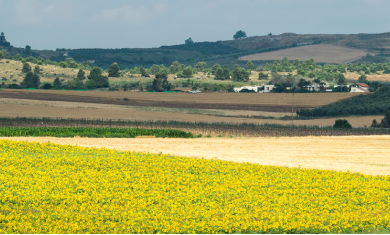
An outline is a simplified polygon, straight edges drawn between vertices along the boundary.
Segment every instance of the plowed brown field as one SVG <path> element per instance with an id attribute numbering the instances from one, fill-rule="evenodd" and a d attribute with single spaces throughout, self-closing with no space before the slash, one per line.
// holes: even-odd
<path id="1" fill-rule="evenodd" d="M 137 102 L 141 105 L 149 104 L 147 102 L 154 102 L 156 105 L 165 103 L 178 104 L 186 104 L 189 106 L 196 104 L 214 104 L 217 106 L 225 105 L 248 106 L 287 106 L 291 107 L 292 95 L 283 93 L 257 93 L 253 94 L 243 93 L 200 93 L 196 94 L 182 93 L 163 93 L 141 92 L 115 92 L 93 91 L 82 91 L 30 90 L 0 90 L 0 97 L 9 98 L 18 98 L 33 99 L 52 100 L 56 97 L 60 98 L 66 96 L 77 102 L 87 97 L 92 98 L 98 98 L 114 101 L 119 101 L 129 104 L 132 102 Z M 316 107 L 332 103 L 355 96 L 360 94 L 352 93 L 299 93 L 294 95 L 294 105 L 302 107 Z M 12 94 L 16 97 L 5 97 Z M 27 96 L 31 93 L 31 97 Z M 67 101 L 65 100 L 57 100 L 60 101 Z M 124 99 L 127 99 L 127 103 Z"/>
<path id="2" fill-rule="evenodd" d="M 337 46 L 326 44 L 321 44 L 319 45 L 315 45 L 303 46 L 281 50 L 271 52 L 255 54 L 246 56 L 240 58 L 240 60 L 278 60 L 276 59 L 282 60 L 286 55 L 290 60 L 294 60 L 296 58 L 300 59 L 301 61 L 313 58 L 316 62 L 333 63 L 342 63 L 348 61 L 352 61 L 366 55 L 366 51 Z"/>
<path id="3" fill-rule="evenodd" d="M 212 114 L 200 114 L 169 112 L 136 110 L 111 107 L 87 107 L 79 106 L 75 107 L 41 106 L 15 105 L 9 104 L 0 104 L 1 117 L 37 117 L 60 118 L 91 119 L 136 120 L 151 121 L 151 120 L 190 122 L 204 122 L 249 123 L 262 123 L 290 125 L 292 120 L 267 119 L 234 117 L 215 116 Z M 375 119 L 380 122 L 383 116 L 365 116 L 361 117 L 345 117 L 353 127 L 359 127 L 370 126 L 374 118 Z M 334 125 L 336 118 L 331 118 L 327 119 L 299 120 L 294 121 L 294 125 L 310 125 L 329 126 Z M 243 111 L 242 114 L 247 114 L 247 111 Z"/>
<path id="4" fill-rule="evenodd" d="M 265 165 L 273 165 L 330 170 L 355 172 L 373 175 L 390 175 L 390 148 L 387 147 L 390 140 L 390 136 L 349 136 L 347 137 L 293 137 L 287 138 L 283 137 L 279 138 L 211 138 L 191 139 L 147 138 L 125 139 L 113 139 L 63 138 L 41 137 L 4 137 L 0 139 L 10 139 L 22 141 L 52 142 L 50 143 L 77 145 L 86 147 L 109 148 L 120 150 L 125 150 L 158 153 L 169 153 L 174 155 L 192 157 L 201 157 L 209 159 L 215 159 L 239 162 L 247 162 Z"/>

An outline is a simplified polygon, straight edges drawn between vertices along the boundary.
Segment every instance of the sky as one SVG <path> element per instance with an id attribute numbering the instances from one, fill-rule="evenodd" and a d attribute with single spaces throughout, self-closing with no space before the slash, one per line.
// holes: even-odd
<path id="1" fill-rule="evenodd" d="M 186 39 L 191 37 L 194 42 L 226 40 L 231 40 L 236 31 L 241 30 L 245 31 L 248 36 L 261 36 L 270 33 L 275 35 L 287 32 L 302 34 L 337 34 L 378 33 L 389 32 L 390 22 L 390 0 L 198 0 L 194 1 L 184 0 L 35 0 L 0 0 L 0 32 L 4 32 L 7 40 L 15 47 L 24 47 L 29 44 L 33 49 L 43 49 L 54 50 L 58 48 L 143 48 L 158 47 L 165 45 L 183 44 Z"/>

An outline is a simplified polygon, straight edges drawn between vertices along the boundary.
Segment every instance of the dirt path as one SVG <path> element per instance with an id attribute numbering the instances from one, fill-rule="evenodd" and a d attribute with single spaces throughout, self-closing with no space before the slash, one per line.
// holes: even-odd
<path id="1" fill-rule="evenodd" d="M 104 139 L 70 138 L 32 137 L 22 137 L 0 138 L 27 141 L 49 142 L 60 144 L 68 144 L 89 147 L 102 147 L 111 148 L 119 150 L 126 150 L 159 153 L 168 153 L 181 156 L 194 157 L 203 157 L 209 159 L 215 158 L 221 160 L 256 163 L 264 165 L 273 165 L 319 169 L 356 172 L 373 175 L 390 175 L 390 148 L 387 146 L 390 140 L 390 136 L 350 136 L 346 137 L 309 137 L 279 138 L 217 138 L 185 139 L 140 138 L 132 139 Z"/>

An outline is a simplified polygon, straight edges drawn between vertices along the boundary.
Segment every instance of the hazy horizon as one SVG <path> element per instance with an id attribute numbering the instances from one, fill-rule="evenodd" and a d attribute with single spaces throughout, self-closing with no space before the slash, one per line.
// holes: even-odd
<path id="1" fill-rule="evenodd" d="M 0 0 L 0 8 L 4 10 L 0 17 L 1 24 L 0 32 L 4 32 L 7 40 L 15 47 L 24 47 L 29 44 L 33 49 L 43 49 L 54 50 L 58 48 L 145 48 L 158 47 L 165 45 L 183 44 L 185 39 L 190 37 L 196 42 L 226 40 L 231 40 L 235 32 L 239 30 L 245 31 L 248 36 L 261 36 L 270 33 L 275 35 L 287 32 L 302 34 L 339 34 L 382 33 L 390 31 L 386 23 L 390 21 L 390 14 L 386 13 L 390 6 L 390 1 L 382 0 L 332 0 L 328 1 L 290 0 L 213 0 L 209 1 L 203 0 L 194 2 L 174 0 L 166 1 L 157 0 L 145 1 L 134 0 L 130 1 L 120 0 L 105 1 L 101 0 L 85 0 L 81 2 L 73 0 Z"/>

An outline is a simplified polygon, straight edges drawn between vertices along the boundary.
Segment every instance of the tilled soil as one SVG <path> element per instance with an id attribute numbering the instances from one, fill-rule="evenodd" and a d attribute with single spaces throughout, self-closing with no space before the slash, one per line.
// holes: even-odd
<path id="1" fill-rule="evenodd" d="M 1 139 L 11 139 L 21 141 L 34 141 L 43 143 L 47 142 L 59 144 L 72 145 L 76 145 L 86 147 L 107 148 L 116 149 L 122 151 L 131 151 L 157 153 L 161 152 L 179 156 L 196 157 L 210 159 L 226 160 L 236 162 L 246 162 L 264 165 L 274 165 L 290 167 L 298 167 L 314 169 L 332 170 L 373 175 L 390 175 L 390 148 L 387 147 L 390 140 L 390 136 L 343 136 L 341 137 L 290 137 L 268 138 L 264 137 L 252 138 L 208 138 L 186 139 L 160 138 L 139 138 L 131 139 L 109 138 L 64 138 L 42 137 L 2 137 Z"/>
<path id="2" fill-rule="evenodd" d="M 293 107 L 289 106 L 270 106 L 237 104 L 203 103 L 174 102 L 159 101 L 137 100 L 132 99 L 126 100 L 103 98 L 84 96 L 77 96 L 57 94 L 39 93 L 17 92 L 0 92 L 0 98 L 6 98 L 21 99 L 34 100 L 57 101 L 89 103 L 108 104 L 118 105 L 135 106 L 161 107 L 174 108 L 185 108 L 208 109 L 240 110 L 256 111 L 273 112 L 291 112 Z M 304 107 L 298 106 L 294 106 L 294 112 L 297 110 L 311 108 L 306 106 Z"/>

